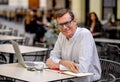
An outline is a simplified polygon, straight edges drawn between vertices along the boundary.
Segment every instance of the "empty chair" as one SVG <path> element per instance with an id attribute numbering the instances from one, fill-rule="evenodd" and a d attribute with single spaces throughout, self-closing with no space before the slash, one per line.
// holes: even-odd
<path id="1" fill-rule="evenodd" d="M 7 60 L 5 56 L 1 53 L 0 54 L 0 64 L 6 64 L 7 62 Z M 5 82 L 6 82 L 6 78 L 4 76 L 0 76 L 0 81 Z"/>
<path id="2" fill-rule="evenodd" d="M 1 30 L 3 25 L 1 24 L 0 24 L 0 28 Z"/>
<path id="3" fill-rule="evenodd" d="M 0 24 L 0 29 L 6 29 L 6 25 Z"/>
<path id="4" fill-rule="evenodd" d="M 7 62 L 7 60 L 5 56 L 1 53 L 0 54 L 0 64 L 6 64 Z"/>
<path id="5" fill-rule="evenodd" d="M 7 26 L 5 25 L 4 24 L 3 29 L 6 29 Z"/>
<path id="6" fill-rule="evenodd" d="M 15 29 L 13 32 L 13 36 L 18 36 L 18 30 Z"/>
<path id="7" fill-rule="evenodd" d="M 34 42 L 35 34 L 27 33 L 25 33 L 25 39 L 26 37 L 28 41 L 27 44 L 27 45 L 31 45 L 32 46 Z"/>
<path id="8" fill-rule="evenodd" d="M 24 45 L 24 43 L 25 39 L 21 39 L 23 40 L 18 40 L 17 42 L 22 45 Z M 19 37 L 25 37 L 25 35 L 23 34 L 19 34 Z"/>
<path id="9" fill-rule="evenodd" d="M 2 25 L 1 24 L 0 29 L 4 29 L 2 30 L 6 29 L 7 26 L 6 25 Z M 0 34 L 5 35 L 7 33 L 4 32 L 0 33 Z"/>
<path id="10" fill-rule="evenodd" d="M 0 29 L 2 29 L 2 24 L 0 24 Z M 0 34 L 2 34 L 1 32 Z"/>
<path id="11" fill-rule="evenodd" d="M 47 43 L 45 42 L 41 43 L 39 42 L 35 42 L 35 46 L 40 47 L 46 48 L 47 47 Z"/>
<path id="12" fill-rule="evenodd" d="M 120 47 L 119 49 L 118 45 L 113 44 L 115 45 L 111 44 L 107 44 L 107 54 L 109 55 L 109 59 L 115 61 L 120 62 Z"/>
<path id="13" fill-rule="evenodd" d="M 13 33 L 13 28 L 10 28 L 8 29 L 12 31 L 7 35 L 12 35 Z"/>
<path id="14" fill-rule="evenodd" d="M 102 72 L 101 79 L 100 78 L 99 82 L 120 82 L 120 63 L 110 60 L 104 59 L 100 59 Z"/>
<path id="15" fill-rule="evenodd" d="M 28 47 L 30 39 L 29 37 L 25 37 L 25 39 L 24 39 L 22 44 L 25 45 L 27 45 Z"/>
<path id="16" fill-rule="evenodd" d="M 108 47 L 106 43 L 101 43 L 98 45 L 97 46 L 99 57 L 105 59 L 109 59 L 109 56 L 107 52 Z"/>

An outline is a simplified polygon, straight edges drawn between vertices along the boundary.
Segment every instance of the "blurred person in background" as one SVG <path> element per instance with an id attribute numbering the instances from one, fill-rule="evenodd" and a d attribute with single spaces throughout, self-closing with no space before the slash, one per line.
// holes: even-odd
<path id="1" fill-rule="evenodd" d="M 31 11 L 27 11 L 27 13 L 24 21 L 25 33 L 25 37 L 29 38 L 28 46 L 29 45 L 33 45 L 34 37 L 35 37 L 35 33 L 36 33 L 34 28 L 31 24 L 31 22 L 33 18 L 33 12 Z"/>
<path id="2" fill-rule="evenodd" d="M 87 21 L 87 28 L 92 32 L 90 33 L 102 32 L 103 28 L 102 30 L 102 25 L 98 18 L 96 13 L 94 12 L 90 12 L 88 15 L 88 21 L 87 19 L 88 23 Z"/>
<path id="3" fill-rule="evenodd" d="M 31 11 L 29 15 L 29 12 L 28 15 L 26 17 L 24 22 L 25 26 L 25 30 L 28 34 L 27 37 L 31 37 L 29 36 L 33 37 L 30 39 L 30 44 L 33 45 L 36 43 L 34 42 L 44 42 L 43 38 L 46 31 L 47 30 L 43 27 L 45 26 L 42 21 L 42 16 L 41 18 L 42 14 L 41 16 L 39 15 L 38 17 L 37 10 L 35 9 Z"/>
<path id="4" fill-rule="evenodd" d="M 43 22 L 43 17 L 44 13 L 42 11 L 40 12 L 39 10 L 39 14 L 37 11 L 33 11 L 35 12 L 34 16 L 35 20 L 34 18 L 34 23 L 32 24 L 36 25 L 33 27 L 36 27 L 36 31 L 35 42 L 44 42 L 44 37 L 46 30 L 45 26 L 46 28 L 46 26 Z"/>

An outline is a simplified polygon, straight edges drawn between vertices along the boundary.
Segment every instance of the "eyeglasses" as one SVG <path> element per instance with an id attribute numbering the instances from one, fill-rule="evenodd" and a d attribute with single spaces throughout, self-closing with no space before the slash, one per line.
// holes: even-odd
<path id="1" fill-rule="evenodd" d="M 65 26 L 68 27 L 70 26 L 73 20 L 73 17 L 71 20 L 63 23 L 57 24 L 58 27 L 61 28 Z"/>

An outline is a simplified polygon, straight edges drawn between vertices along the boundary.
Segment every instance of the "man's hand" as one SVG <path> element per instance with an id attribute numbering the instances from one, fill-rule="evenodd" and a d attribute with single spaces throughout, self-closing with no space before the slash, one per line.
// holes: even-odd
<path id="1" fill-rule="evenodd" d="M 78 65 L 71 61 L 67 60 L 62 60 L 58 63 L 66 67 L 71 71 L 75 73 L 78 73 L 79 68 Z"/>
<path id="2" fill-rule="evenodd" d="M 58 63 L 54 63 L 52 59 L 50 58 L 48 58 L 46 62 L 46 65 L 50 68 L 59 68 L 59 64 Z"/>

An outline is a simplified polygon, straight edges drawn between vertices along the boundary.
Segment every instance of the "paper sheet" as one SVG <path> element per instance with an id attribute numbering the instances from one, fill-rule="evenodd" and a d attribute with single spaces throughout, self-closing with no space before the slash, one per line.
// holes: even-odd
<path id="1" fill-rule="evenodd" d="M 69 71 L 65 71 L 61 73 L 69 75 L 71 75 L 79 77 L 84 76 L 89 76 L 94 74 L 92 73 L 74 73 Z"/>

